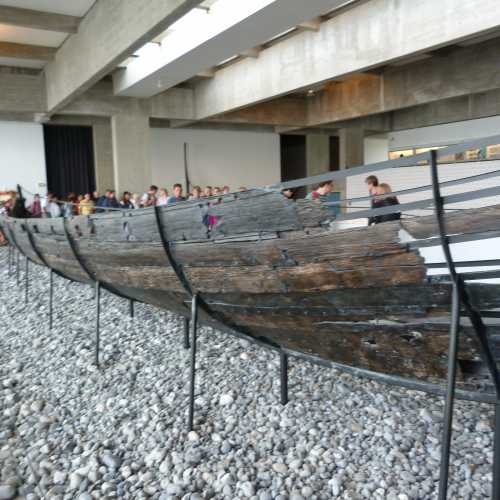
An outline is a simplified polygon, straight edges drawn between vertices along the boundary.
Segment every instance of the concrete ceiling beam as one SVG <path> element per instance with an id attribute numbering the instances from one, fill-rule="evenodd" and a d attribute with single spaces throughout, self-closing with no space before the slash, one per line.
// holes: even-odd
<path id="1" fill-rule="evenodd" d="M 4 24 L 34 29 L 52 31 L 72 34 L 77 33 L 81 18 L 73 16 L 44 12 L 28 9 L 0 5 L 0 24 Z"/>
<path id="2" fill-rule="evenodd" d="M 249 56 L 243 58 L 254 63 L 258 54 L 253 49 L 271 38 L 297 26 L 297 24 L 307 21 L 344 4 L 346 0 L 255 0 L 251 2 L 236 2 L 232 0 L 219 0 L 210 10 L 205 27 L 200 28 L 193 33 L 180 32 L 172 34 L 154 57 L 139 59 L 128 65 L 127 70 L 113 76 L 115 94 L 139 97 L 149 97 L 163 90 L 173 87 L 192 78 L 208 67 L 215 67 L 235 56 L 248 52 Z"/>
<path id="3" fill-rule="evenodd" d="M 500 65 L 500 38 L 478 45 L 461 48 L 456 48 L 445 57 L 428 59 L 402 67 L 389 68 L 380 75 L 372 74 L 357 75 L 345 81 L 332 86 L 327 86 L 326 90 L 307 100 L 308 106 L 308 117 L 307 122 L 309 126 L 320 126 L 324 124 L 406 108 L 471 94 L 476 94 L 500 88 L 500 74 L 497 70 Z"/>
<path id="4" fill-rule="evenodd" d="M 79 96 L 66 106 L 60 109 L 59 114 L 70 115 L 86 115 L 110 117 L 114 115 L 125 114 L 144 114 L 154 119 L 173 120 L 194 120 L 194 108 L 193 93 L 191 89 L 175 88 L 149 99 L 140 99 L 116 96 L 113 94 L 111 82 L 100 82 Z"/>
<path id="5" fill-rule="evenodd" d="M 53 60 L 57 49 L 53 47 L 49 47 L 34 45 L 16 43 L 0 41 L 0 57 L 3 57 L 19 59 L 25 59 L 47 61 Z"/>
<path id="6" fill-rule="evenodd" d="M 118 64 L 167 28 L 194 7 L 200 4 L 202 0 L 150 0 L 146 3 L 142 0 L 97 0 L 80 24 L 77 34 L 70 36 L 58 51 L 54 60 L 45 67 L 47 87 L 47 100 L 49 112 L 53 113 L 61 108 L 113 70 Z"/>
<path id="7" fill-rule="evenodd" d="M 201 78 L 213 78 L 215 74 L 215 69 L 211 68 L 213 69 L 208 69 L 201 71 L 195 75 L 196 77 Z"/>
<path id="8" fill-rule="evenodd" d="M 256 47 L 243 51 L 238 54 L 241 57 L 255 58 L 254 59 L 258 58 L 261 51 L 261 47 Z"/>
<path id="9" fill-rule="evenodd" d="M 390 64 L 421 53 L 425 53 L 472 38 L 500 27 L 500 17 L 491 14 L 498 11 L 498 0 L 469 0 L 463 3 L 452 0 L 440 0 L 439 23 L 436 22 L 435 0 L 421 0 L 417 2 L 404 2 L 396 0 L 372 0 L 365 3 L 356 4 L 349 10 L 322 23 L 318 32 L 304 31 L 264 50 L 256 60 L 243 59 L 217 72 L 213 79 L 197 83 L 195 90 L 197 118 L 204 119 L 308 88 L 320 83 L 366 71 L 385 64 Z M 441 62 L 447 58 L 439 58 Z"/>
<path id="10" fill-rule="evenodd" d="M 311 31 L 315 32 L 319 31 L 321 22 L 321 20 L 318 16 L 317 18 L 307 21 L 298 24 L 297 27 L 299 30 L 306 31 Z"/>
<path id="11" fill-rule="evenodd" d="M 290 97 L 283 98 L 263 103 L 237 111 L 214 117 L 209 120 L 213 121 L 231 123 L 246 123 L 279 126 L 297 127 L 302 128 L 307 125 L 307 104 L 305 99 Z"/>

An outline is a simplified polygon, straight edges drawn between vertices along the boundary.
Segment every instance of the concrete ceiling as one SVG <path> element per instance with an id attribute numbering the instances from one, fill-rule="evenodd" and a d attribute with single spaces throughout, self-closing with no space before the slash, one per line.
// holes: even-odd
<path id="1" fill-rule="evenodd" d="M 0 41 L 21 44 L 44 46 L 55 47 L 59 47 L 67 37 L 67 34 L 50 31 L 14 26 L 4 24 L 0 24 Z"/>
<path id="2" fill-rule="evenodd" d="M 315 19 L 349 2 L 345 0 L 316 0 L 312 3 L 301 0 L 254 0 L 253 2 L 239 3 L 232 0 L 217 0 L 206 14 L 197 10 L 189 13 L 190 19 L 176 30 L 165 37 L 161 44 L 149 53 L 138 57 L 114 75 L 115 93 L 122 96 L 150 97 L 198 75 L 210 78 L 212 69 L 225 61 L 240 57 L 258 57 L 261 44 L 265 44 L 270 39 L 295 28 L 303 23 L 309 23 L 306 29 L 316 29 Z"/>
<path id="3" fill-rule="evenodd" d="M 28 9 L 45 12 L 61 14 L 82 17 L 85 15 L 95 2 L 97 0 L 0 0 L 0 5 Z"/>
<path id="4" fill-rule="evenodd" d="M 34 59 L 26 59 L 6 57 L 0 57 L 0 66 L 6 66 L 19 68 L 23 68 L 42 69 L 45 65 L 47 61 L 43 61 Z"/>
<path id="5" fill-rule="evenodd" d="M 64 32 L 64 28 L 50 29 L 50 23 L 42 29 L 38 29 L 37 23 L 39 24 L 36 13 L 49 14 L 43 18 L 52 22 L 54 28 L 64 20 L 56 17 L 50 21 L 50 14 L 71 16 L 75 18 L 80 18 L 84 16 L 96 1 L 94 0 L 0 0 L 0 65 L 16 67 L 37 68 L 41 69 L 46 65 L 50 57 L 35 49 L 29 50 L 33 47 L 57 48 L 61 46 L 69 35 L 69 32 Z M 13 8 L 12 11 L 2 11 L 2 7 Z M 34 22 L 33 27 L 28 26 L 31 18 Z"/>

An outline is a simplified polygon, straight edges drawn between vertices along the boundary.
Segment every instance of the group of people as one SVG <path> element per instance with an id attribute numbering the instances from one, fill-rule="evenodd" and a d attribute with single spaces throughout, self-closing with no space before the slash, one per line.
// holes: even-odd
<path id="1" fill-rule="evenodd" d="M 74 193 L 70 193 L 65 201 L 59 201 L 53 193 L 49 193 L 43 201 L 37 193 L 30 205 L 26 207 L 23 200 L 15 197 L 5 203 L 2 210 L 6 213 L 18 218 L 63 217 L 71 217 L 75 215 L 85 215 L 119 209 L 133 209 L 174 204 L 186 200 L 196 200 L 230 193 L 229 185 L 222 188 L 207 186 L 203 189 L 199 186 L 194 186 L 187 196 L 183 196 L 183 186 L 177 182 L 173 186 L 171 195 L 167 189 L 151 185 L 143 195 L 135 194 L 125 191 L 120 199 L 117 199 L 115 191 L 110 189 L 103 195 L 96 191 L 78 196 Z M 381 208 L 400 204 L 397 197 L 392 195 L 391 187 L 386 183 L 380 183 L 376 176 L 370 175 L 365 180 L 371 199 L 371 208 Z M 333 180 L 320 182 L 316 189 L 307 195 L 308 200 L 328 201 L 328 196 L 333 190 Z M 368 221 L 369 225 L 400 219 L 401 213 L 387 213 L 370 217 Z M 295 192 L 290 189 L 284 189 L 281 193 L 287 198 L 292 200 L 295 196 Z M 334 213 L 340 213 L 340 203 L 331 208 Z M 245 191 L 246 187 L 240 187 L 237 191 Z"/>
<path id="2" fill-rule="evenodd" d="M 386 183 L 379 183 L 378 178 L 374 175 L 370 175 L 364 180 L 369 192 L 372 209 L 376 209 L 390 206 L 399 205 L 399 201 L 397 197 L 391 194 L 392 190 L 390 185 Z M 311 200 L 328 201 L 328 196 L 333 190 L 334 186 L 333 181 L 327 180 L 318 184 L 317 188 L 309 193 L 306 198 Z M 375 215 L 368 218 L 368 225 L 373 225 L 381 223 L 401 219 L 401 213 L 390 213 Z M 335 214 L 341 213 L 341 202 L 337 202 L 336 204 L 330 207 Z M 283 189 L 282 194 L 288 198 L 294 198 L 294 192 L 290 189 Z"/>
<path id="3" fill-rule="evenodd" d="M 207 186 L 203 189 L 199 186 L 194 186 L 187 196 L 183 196 L 183 186 L 177 182 L 173 186 L 171 195 L 166 188 L 159 188 L 153 185 L 142 195 L 125 191 L 118 200 L 115 190 L 109 189 L 102 195 L 97 191 L 80 195 L 69 193 L 65 200 L 59 200 L 54 193 L 48 193 L 46 198 L 42 199 L 39 194 L 35 194 L 32 203 L 26 207 L 19 199 L 17 205 L 15 195 L 3 205 L 2 211 L 15 217 L 28 218 L 36 218 L 47 217 L 51 218 L 62 217 L 70 217 L 76 215 L 86 215 L 119 209 L 135 209 L 156 206 L 170 205 L 181 201 L 201 199 L 230 193 L 230 186 L 218 187 Z M 245 191 L 246 187 L 240 187 L 238 191 Z"/>

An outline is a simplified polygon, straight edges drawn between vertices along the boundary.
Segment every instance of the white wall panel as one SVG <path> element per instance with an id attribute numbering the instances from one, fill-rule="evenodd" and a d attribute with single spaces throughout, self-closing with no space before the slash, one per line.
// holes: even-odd
<path id="1" fill-rule="evenodd" d="M 46 194 L 46 173 L 43 128 L 41 124 L 20 122 L 0 122 L 0 191 L 15 189 L 18 183 L 32 193 Z"/>
<path id="2" fill-rule="evenodd" d="M 152 128 L 152 157 L 153 182 L 170 190 L 174 182 L 184 183 L 184 143 L 188 143 L 188 169 L 191 184 L 219 186 L 228 185 L 234 190 L 241 186 L 251 187 L 268 185 L 280 181 L 280 143 L 278 134 L 253 132 L 198 130 L 185 130 Z"/>

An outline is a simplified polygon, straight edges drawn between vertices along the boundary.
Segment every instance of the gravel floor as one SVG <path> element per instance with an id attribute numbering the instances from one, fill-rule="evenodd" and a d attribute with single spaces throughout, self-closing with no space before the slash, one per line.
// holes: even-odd
<path id="1" fill-rule="evenodd" d="M 182 348 L 182 322 L 175 316 L 146 305 L 136 305 L 136 318 L 129 319 L 127 301 L 102 292 L 102 369 L 93 368 L 94 306 L 92 288 L 55 277 L 55 328 L 48 332 L 48 270 L 31 265 L 30 302 L 25 307 L 23 286 L 17 287 L 15 277 L 7 275 L 7 250 L 0 247 L 0 469 L 0 498 L 49 498 L 90 500 L 94 498 L 167 499 L 239 498 L 268 499 L 436 499 L 439 459 L 442 400 L 421 393 L 394 388 L 290 359 L 290 403 L 284 408 L 279 403 L 279 360 L 275 354 L 210 329 L 202 329 L 199 340 L 195 432 L 186 433 L 189 352 Z M 459 402 L 456 407 L 449 499 L 489 498 L 491 477 L 492 411 L 488 405 Z"/>

